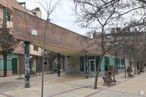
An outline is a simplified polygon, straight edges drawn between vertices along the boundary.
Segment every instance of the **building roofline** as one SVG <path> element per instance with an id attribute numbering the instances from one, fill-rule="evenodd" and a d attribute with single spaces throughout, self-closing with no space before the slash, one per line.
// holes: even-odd
<path id="1" fill-rule="evenodd" d="M 80 36 L 85 38 L 89 38 L 85 36 L 77 33 L 78 32 L 72 31 L 70 30 L 64 27 L 63 27 L 51 22 L 48 22 L 48 24 L 50 24 L 60 28 L 68 31 L 72 33 Z M 25 12 L 21 10 L 14 7 L 13 8 L 27 14 L 31 16 L 41 20 L 45 22 L 47 21 L 43 19 L 33 15 L 27 12 Z"/>

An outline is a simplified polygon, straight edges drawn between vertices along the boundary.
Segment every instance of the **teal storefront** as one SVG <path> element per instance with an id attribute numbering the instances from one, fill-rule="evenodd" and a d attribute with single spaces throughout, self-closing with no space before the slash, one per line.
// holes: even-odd
<path id="1" fill-rule="evenodd" d="M 87 72 L 90 74 L 95 74 L 97 70 L 96 64 L 97 66 L 99 63 L 100 57 L 102 56 L 81 56 L 80 59 L 80 72 L 88 73 Z M 116 69 L 117 71 L 125 68 L 122 67 L 124 67 L 125 61 L 124 59 L 116 58 L 112 56 L 104 56 L 103 60 L 102 61 L 100 66 L 99 71 L 104 73 L 105 72 L 108 70 L 108 66 L 111 65 L 113 65 Z"/>
<path id="2" fill-rule="evenodd" d="M 11 76 L 13 74 L 17 74 L 17 68 L 18 56 L 13 54 L 9 54 L 7 58 L 7 72 L 8 76 Z M 4 69 L 3 58 L 4 57 L 0 57 L 0 76 L 3 76 Z"/>
<path id="3" fill-rule="evenodd" d="M 17 71 L 18 65 L 18 60 L 19 62 L 18 57 L 18 55 L 16 54 L 9 54 L 8 57 L 9 58 L 11 59 L 11 64 L 12 68 L 11 68 L 13 76 L 14 75 L 18 73 Z"/>
<path id="4" fill-rule="evenodd" d="M 7 71 L 8 75 L 12 75 L 12 60 L 13 59 L 9 58 L 7 60 Z M 3 76 L 4 65 L 3 62 L 3 58 L 0 58 L 0 76 Z"/>

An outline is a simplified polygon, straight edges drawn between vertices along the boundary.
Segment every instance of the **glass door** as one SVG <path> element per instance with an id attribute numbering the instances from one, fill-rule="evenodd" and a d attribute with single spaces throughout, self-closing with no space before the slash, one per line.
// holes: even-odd
<path id="1" fill-rule="evenodd" d="M 96 72 L 96 63 L 95 59 L 90 59 L 88 60 L 89 64 L 89 73 L 93 73 Z"/>

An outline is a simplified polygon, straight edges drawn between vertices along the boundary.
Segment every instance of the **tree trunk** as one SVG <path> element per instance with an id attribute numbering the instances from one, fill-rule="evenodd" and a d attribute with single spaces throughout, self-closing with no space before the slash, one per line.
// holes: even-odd
<path id="1" fill-rule="evenodd" d="M 136 61 L 134 61 L 134 74 L 136 74 Z"/>
<path id="2" fill-rule="evenodd" d="M 125 79 L 127 77 L 126 74 L 127 73 L 125 61 L 124 62 L 124 73 Z M 125 58 L 126 57 L 122 58 L 125 59 Z"/>
<path id="3" fill-rule="evenodd" d="M 99 74 L 99 69 L 102 62 L 103 58 L 105 54 L 104 41 L 104 34 L 105 36 L 104 27 L 106 25 L 102 25 L 102 31 L 101 29 L 102 34 L 100 35 L 102 35 L 101 40 L 101 47 L 102 51 L 100 59 L 98 65 L 96 63 L 96 73 L 95 78 L 94 89 L 97 89 L 97 86 Z"/>
<path id="4" fill-rule="evenodd" d="M 124 75 L 126 79 L 126 72 L 127 74 L 126 68 L 126 64 L 124 64 Z"/>
<path id="5" fill-rule="evenodd" d="M 3 52 L 3 61 L 4 71 L 3 76 L 6 77 L 7 77 L 7 52 Z"/>
<path id="6" fill-rule="evenodd" d="M 86 76 L 87 80 L 89 76 L 88 73 L 89 75 L 89 71 L 88 60 L 88 56 L 86 54 L 85 58 L 85 62 L 86 70 Z"/>
<path id="7" fill-rule="evenodd" d="M 99 74 L 99 69 L 103 59 L 104 55 L 103 54 L 100 58 L 99 62 L 100 63 L 96 64 L 96 69 L 97 67 L 96 72 L 95 81 L 94 85 L 94 89 L 97 89 L 97 86 Z"/>

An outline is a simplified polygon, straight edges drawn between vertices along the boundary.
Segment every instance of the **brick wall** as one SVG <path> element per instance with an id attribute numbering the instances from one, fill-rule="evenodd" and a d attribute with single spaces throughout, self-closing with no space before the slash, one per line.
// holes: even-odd
<path id="1" fill-rule="evenodd" d="M 14 9 L 13 16 L 13 21 L 14 29 L 13 34 L 15 38 L 27 41 L 31 41 L 31 43 L 41 47 L 43 48 L 44 36 L 44 31 L 46 22 L 45 21 L 41 19 L 16 9 Z M 85 39 L 87 38 L 76 33 L 61 27 L 49 22 L 47 24 L 47 34 L 45 35 L 46 39 L 46 47 L 56 52 L 58 51 L 62 52 L 66 50 L 66 51 L 71 52 L 76 51 L 74 52 L 78 52 L 82 50 L 84 46 L 85 48 L 88 42 L 89 44 L 89 39 Z M 31 35 L 31 30 L 33 29 L 37 30 L 37 36 Z M 91 46 L 90 46 L 88 47 L 93 47 Z M 68 51 L 69 50 L 71 51 Z"/>
<path id="2" fill-rule="evenodd" d="M 16 0 L 0 0 L 0 4 L 4 6 L 5 7 L 10 8 L 8 9 L 13 10 L 13 8 L 16 8 L 22 11 L 26 12 L 26 8 L 25 10 L 21 5 L 18 4 Z"/>

